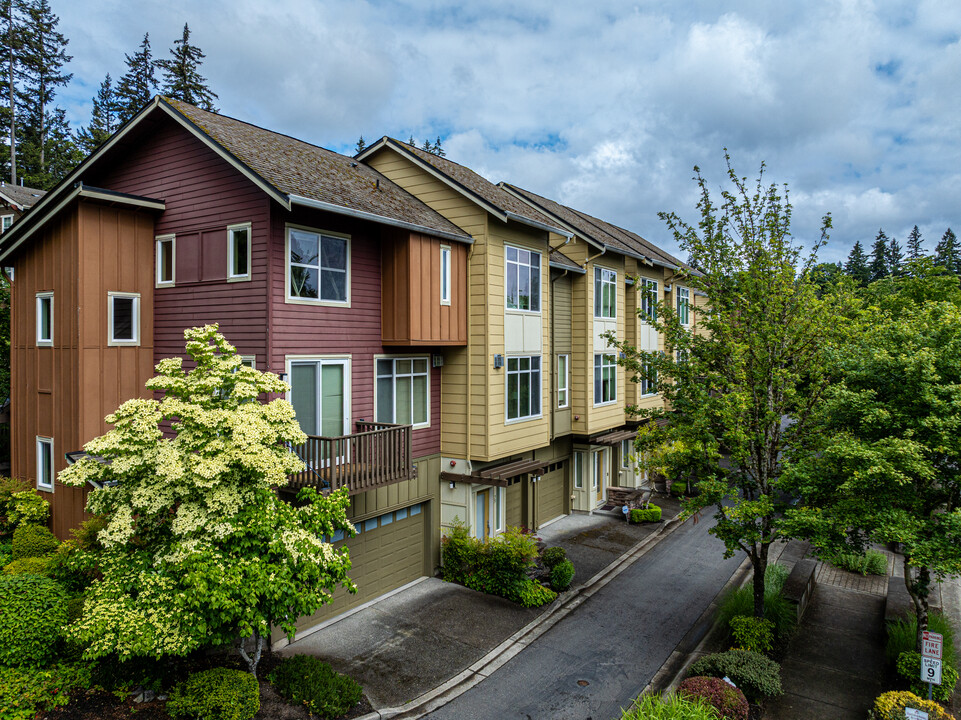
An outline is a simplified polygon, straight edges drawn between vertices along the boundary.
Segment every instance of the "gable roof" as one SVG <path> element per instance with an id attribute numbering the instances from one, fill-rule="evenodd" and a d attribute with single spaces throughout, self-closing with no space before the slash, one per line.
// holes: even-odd
<path id="1" fill-rule="evenodd" d="M 572 232 L 602 249 L 620 253 L 673 269 L 688 268 L 683 262 L 637 234 L 519 187 L 503 182 L 499 185 L 506 191 L 563 224 Z"/>
<path id="2" fill-rule="evenodd" d="M 467 167 L 392 138 L 384 136 L 354 157 L 361 162 L 383 149 L 388 148 L 398 153 L 446 184 L 504 222 L 511 220 L 545 231 L 569 237 L 571 233 L 559 227 L 547 216 L 513 196 Z"/>
<path id="3" fill-rule="evenodd" d="M 27 210 L 39 201 L 47 192 L 44 190 L 23 186 L 11 185 L 0 181 L 0 199 L 11 205 L 20 211 Z"/>
<path id="4" fill-rule="evenodd" d="M 586 270 L 573 260 L 569 258 L 557 249 L 551 249 L 549 256 L 549 266 L 556 269 L 564 270 L 581 274 L 585 274 Z"/>

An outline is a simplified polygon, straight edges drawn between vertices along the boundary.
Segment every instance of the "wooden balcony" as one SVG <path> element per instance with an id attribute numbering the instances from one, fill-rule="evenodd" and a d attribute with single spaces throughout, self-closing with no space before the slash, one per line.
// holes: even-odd
<path id="1" fill-rule="evenodd" d="M 412 426 L 358 421 L 355 434 L 333 437 L 309 436 L 305 444 L 292 448 L 307 465 L 303 472 L 291 476 L 285 490 L 296 491 L 303 487 L 313 487 L 325 493 L 347 487 L 350 495 L 416 478 L 416 468 L 412 462 Z"/>

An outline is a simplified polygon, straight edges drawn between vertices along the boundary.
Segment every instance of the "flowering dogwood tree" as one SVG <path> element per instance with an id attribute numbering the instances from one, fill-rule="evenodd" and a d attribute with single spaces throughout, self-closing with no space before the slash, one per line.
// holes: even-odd
<path id="1" fill-rule="evenodd" d="M 236 644 L 253 674 L 272 626 L 280 626 L 292 639 L 296 620 L 321 608 L 338 585 L 357 591 L 347 576 L 350 564 L 346 548 L 335 550 L 327 540 L 336 530 L 355 531 L 345 515 L 349 500 L 345 490 L 324 496 L 309 488 L 299 491 L 296 504 L 283 501 L 276 492 L 304 463 L 288 448 L 305 441 L 288 400 L 259 401 L 264 394 L 285 392 L 290 388 L 275 375 L 244 367 L 236 351 L 213 326 L 185 330 L 186 351 L 195 367 L 185 370 L 180 357 L 161 360 L 147 388 L 165 392 L 162 400 L 134 398 L 106 418 L 115 428 L 84 446 L 89 456 L 60 473 L 62 482 L 76 486 L 95 484 L 86 509 L 109 520 L 98 536 L 103 548 L 98 560 L 102 576 L 89 587 L 82 618 L 69 629 L 73 637 L 86 645 L 89 659 L 116 653 L 119 657 L 181 655 L 206 645 Z M 169 420 L 173 435 L 167 438 L 160 427 Z"/>

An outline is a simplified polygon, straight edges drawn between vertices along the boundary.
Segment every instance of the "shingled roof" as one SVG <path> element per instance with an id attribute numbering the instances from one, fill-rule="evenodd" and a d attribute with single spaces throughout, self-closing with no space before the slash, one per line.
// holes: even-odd
<path id="1" fill-rule="evenodd" d="M 448 237 L 470 240 L 464 231 L 373 169 L 348 157 L 312 144 L 222 115 L 208 112 L 178 100 L 160 98 L 162 102 L 186 119 L 209 138 L 283 195 L 296 199 L 303 198 L 374 216 L 379 216 L 433 231 Z"/>
<path id="2" fill-rule="evenodd" d="M 46 194 L 45 190 L 3 183 L 0 183 L 0 199 L 5 201 L 14 206 L 19 210 L 25 210 L 30 208 Z"/>
<path id="3" fill-rule="evenodd" d="M 632 256 L 649 259 L 657 264 L 676 268 L 687 267 L 681 261 L 637 234 L 529 191 L 507 183 L 499 183 L 505 192 L 511 193 L 534 206 L 552 218 L 554 222 L 560 222 L 585 239 L 601 247 Z"/>
<path id="4" fill-rule="evenodd" d="M 385 147 L 389 147 L 412 160 L 422 167 L 427 167 L 449 184 L 504 220 L 513 220 L 528 224 L 541 229 L 565 235 L 569 235 L 548 217 L 512 195 L 472 170 L 448 159 L 423 150 L 407 143 L 385 136 L 374 143 L 356 156 L 357 160 L 363 160 Z"/>
<path id="5" fill-rule="evenodd" d="M 568 257 L 558 250 L 552 249 L 549 254 L 549 265 L 554 268 L 583 274 L 587 271 L 573 260 Z"/>

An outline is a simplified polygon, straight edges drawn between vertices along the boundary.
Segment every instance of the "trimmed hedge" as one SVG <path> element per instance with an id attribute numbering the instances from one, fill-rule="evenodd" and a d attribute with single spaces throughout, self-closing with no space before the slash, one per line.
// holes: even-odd
<path id="1" fill-rule="evenodd" d="M 292 703 L 304 705 L 311 714 L 315 713 L 324 718 L 334 718 L 345 714 L 362 699 L 362 687 L 348 676 L 336 673 L 327 663 L 314 656 L 296 655 L 287 659 L 270 674 L 269 679 L 281 696 Z"/>
<path id="2" fill-rule="evenodd" d="M 662 512 L 660 507 L 652 504 L 645 508 L 635 508 L 630 511 L 630 523 L 658 522 L 661 520 Z"/>
<path id="3" fill-rule="evenodd" d="M 569 559 L 565 559 L 552 568 L 550 577 L 551 587 L 554 591 L 559 593 L 567 590 L 570 586 L 574 577 L 575 571 L 573 563 Z"/>
<path id="4" fill-rule="evenodd" d="M 705 676 L 720 678 L 728 677 L 742 690 L 747 698 L 753 702 L 765 698 L 778 696 L 782 694 L 780 667 L 777 663 L 763 655 L 747 650 L 733 649 L 726 652 L 709 655 L 694 662 L 689 669 L 688 677 Z"/>
<path id="5" fill-rule="evenodd" d="M 53 556 L 45 556 L 41 557 L 26 557 L 14 560 L 3 567 L 3 574 L 10 575 L 31 574 L 49 577 L 52 567 Z"/>
<path id="6" fill-rule="evenodd" d="M 50 659 L 61 636 L 62 630 L 68 619 L 66 594 L 62 587 L 52 580 L 35 575 L 2 575 L 0 581 L 0 665 L 41 665 Z"/>
<path id="7" fill-rule="evenodd" d="M 251 720 L 260 710 L 259 682 L 252 674 L 240 670 L 224 668 L 215 668 L 193 674 L 183 683 L 177 686 L 171 691 L 166 708 L 171 717 L 201 720 Z"/>
<path id="8" fill-rule="evenodd" d="M 677 690 L 678 695 L 685 697 L 701 697 L 716 710 L 719 717 L 725 720 L 748 720 L 749 704 L 743 692 L 738 688 L 734 688 L 722 679 L 704 676 L 688 678 L 680 683 Z"/>
<path id="9" fill-rule="evenodd" d="M 22 525 L 16 529 L 13 535 L 12 556 L 14 560 L 30 557 L 41 557 L 53 554 L 59 546 L 59 542 L 50 530 L 40 525 Z"/>

